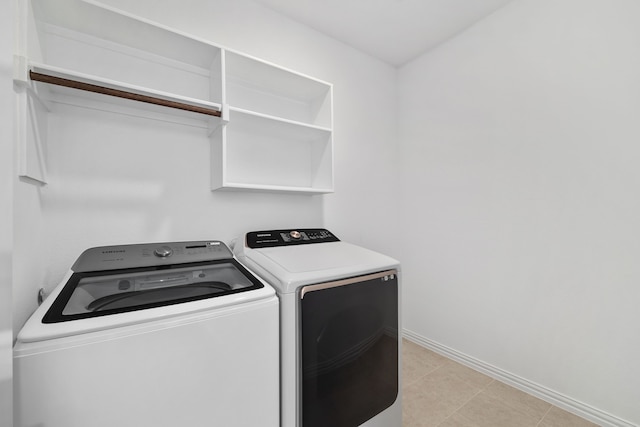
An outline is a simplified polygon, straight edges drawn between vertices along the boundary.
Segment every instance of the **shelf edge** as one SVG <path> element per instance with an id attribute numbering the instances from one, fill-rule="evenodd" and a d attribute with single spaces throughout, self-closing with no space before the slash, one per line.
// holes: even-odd
<path id="1" fill-rule="evenodd" d="M 229 106 L 229 112 L 237 112 L 246 115 L 279 122 L 300 127 L 305 128 L 311 129 L 328 133 L 332 133 L 333 131 L 331 128 L 288 119 L 276 116 L 266 114 L 258 112 L 237 107 Z"/>
<path id="2" fill-rule="evenodd" d="M 302 187 L 271 185 L 253 184 L 231 183 L 224 183 L 221 187 L 213 188 L 212 191 L 248 191 L 269 192 L 280 193 L 316 195 L 328 194 L 334 192 L 334 188 L 324 188 Z"/>

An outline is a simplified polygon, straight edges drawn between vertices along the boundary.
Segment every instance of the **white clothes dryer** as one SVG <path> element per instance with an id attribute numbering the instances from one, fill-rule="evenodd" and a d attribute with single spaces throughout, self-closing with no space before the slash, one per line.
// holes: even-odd
<path id="1" fill-rule="evenodd" d="M 326 229 L 252 231 L 236 242 L 234 251 L 239 260 L 274 287 L 280 299 L 281 351 L 281 427 L 400 427 L 402 423 L 400 373 L 400 263 L 390 257 L 341 241 Z"/>
<path id="2" fill-rule="evenodd" d="M 92 248 L 82 253 L 63 280 L 30 318 L 18 336 L 14 349 L 14 416 L 16 427 L 88 427 L 262 426 L 279 427 L 279 362 L 278 299 L 273 289 L 249 272 L 235 259 L 227 246 L 219 241 L 127 245 Z"/>

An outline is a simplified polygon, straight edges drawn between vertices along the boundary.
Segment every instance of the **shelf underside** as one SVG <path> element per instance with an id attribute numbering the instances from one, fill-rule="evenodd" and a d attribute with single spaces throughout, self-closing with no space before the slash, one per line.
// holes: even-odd
<path id="1" fill-rule="evenodd" d="M 258 191 L 263 192 L 286 193 L 316 195 L 332 193 L 335 191 L 331 188 L 323 188 L 301 187 L 255 184 L 233 183 L 225 183 L 222 187 L 213 189 L 215 190 L 224 191 Z"/>

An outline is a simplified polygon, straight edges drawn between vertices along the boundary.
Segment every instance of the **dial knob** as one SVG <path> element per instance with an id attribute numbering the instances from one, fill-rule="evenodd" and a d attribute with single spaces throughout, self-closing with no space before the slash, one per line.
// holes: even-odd
<path id="1" fill-rule="evenodd" d="M 300 239 L 301 237 L 301 235 L 299 231 L 292 231 L 288 234 L 290 234 L 291 238 L 296 239 Z"/>
<path id="2" fill-rule="evenodd" d="M 159 257 L 164 258 L 172 255 L 173 251 L 169 246 L 162 246 L 160 247 L 155 249 L 154 254 Z"/>

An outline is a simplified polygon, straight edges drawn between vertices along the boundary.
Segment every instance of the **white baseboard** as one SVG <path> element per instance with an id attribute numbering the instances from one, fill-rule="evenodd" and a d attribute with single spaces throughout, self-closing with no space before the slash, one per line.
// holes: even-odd
<path id="1" fill-rule="evenodd" d="M 403 336 L 407 339 L 444 356 L 500 381 L 583 418 L 604 427 L 639 427 L 636 425 L 550 389 L 491 365 L 446 346 L 433 341 L 407 329 L 403 329 Z"/>

